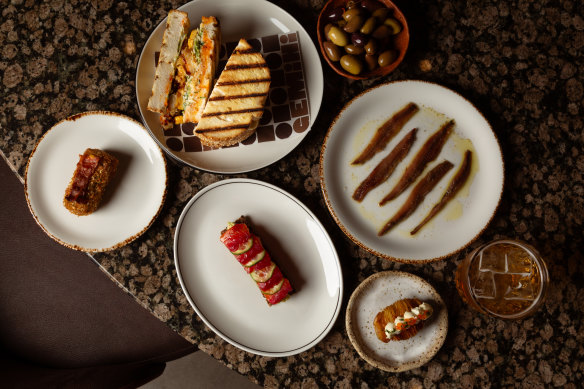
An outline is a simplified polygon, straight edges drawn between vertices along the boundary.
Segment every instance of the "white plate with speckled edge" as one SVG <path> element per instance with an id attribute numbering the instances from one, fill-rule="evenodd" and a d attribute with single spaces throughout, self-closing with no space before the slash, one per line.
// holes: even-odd
<path id="1" fill-rule="evenodd" d="M 314 124 L 320 108 L 324 87 L 322 66 L 318 52 L 310 36 L 296 19 L 280 7 L 265 0 L 196 0 L 177 8 L 188 13 L 192 26 L 198 25 L 202 16 L 216 16 L 221 23 L 222 42 L 237 42 L 241 38 L 256 38 L 274 34 L 298 32 L 310 113 L 310 127 Z M 233 174 L 248 172 L 265 167 L 281 159 L 298 146 L 311 128 L 285 139 L 243 146 L 223 148 L 201 152 L 191 152 L 175 151 L 166 146 L 162 129 L 159 123 L 159 115 L 147 110 L 147 103 L 150 96 L 155 73 L 155 69 L 153 59 L 156 51 L 160 48 L 166 21 L 165 18 L 152 33 L 145 45 L 138 62 L 136 78 L 136 91 L 138 104 L 143 121 L 154 138 L 168 155 L 192 167 L 216 173 Z"/>
<path id="2" fill-rule="evenodd" d="M 259 355 L 278 357 L 293 355 L 311 348 L 323 339 L 333 326 L 341 309 L 343 286 L 340 262 L 333 244 L 325 229 L 313 213 L 296 198 L 276 186 L 256 180 L 244 179 L 229 179 L 217 182 L 199 191 L 184 208 L 176 227 L 174 246 L 175 265 L 182 288 L 190 304 L 205 323 L 218 335 L 238 348 Z M 295 290 L 288 300 L 270 307 L 255 283 L 219 239 L 221 232 L 228 224 L 243 215 L 247 216 L 274 261 L 290 281 Z"/>
<path id="3" fill-rule="evenodd" d="M 441 260 L 461 250 L 477 238 L 490 222 L 499 204 L 502 195 L 504 179 L 504 166 L 500 146 L 489 124 L 478 110 L 467 100 L 460 95 L 440 85 L 422 81 L 399 81 L 380 85 L 364 92 L 350 101 L 341 111 L 329 128 L 321 151 L 320 164 L 321 187 L 328 209 L 338 225 L 353 242 L 375 255 L 400 262 L 419 263 Z M 378 230 L 386 223 L 407 199 L 414 185 L 392 201 L 382 207 L 377 204 L 392 188 L 428 137 L 449 119 L 455 119 L 454 132 L 448 139 L 438 158 L 425 169 L 427 171 L 446 158 L 455 165 L 412 215 L 380 238 L 377 234 Z M 386 182 L 371 191 L 360 204 L 352 198 L 353 191 L 370 172 L 411 129 L 418 127 L 417 139 L 409 153 Z M 413 116 L 383 151 L 361 166 L 352 166 L 351 162 L 370 140 L 378 127 L 409 102 L 415 102 L 421 110 Z M 415 235 L 410 235 L 410 231 L 424 218 L 443 193 L 451 178 L 455 174 L 467 148 L 473 151 L 471 174 L 465 185 L 451 202 L 423 228 Z"/>
<path id="4" fill-rule="evenodd" d="M 401 372 L 419 367 L 430 361 L 443 345 L 448 331 L 448 318 L 447 309 L 441 297 L 432 286 L 420 277 L 406 272 L 387 271 L 374 274 L 361 283 L 353 293 L 349 301 L 346 314 L 346 326 L 348 335 L 353 345 L 361 357 L 366 361 L 377 368 L 391 372 Z M 378 312 L 397 301 L 405 298 L 416 298 L 431 305 L 434 309 L 433 314 L 415 336 L 405 340 L 385 343 L 376 337 L 373 321 Z"/>
<path id="5" fill-rule="evenodd" d="M 109 251 L 125 245 L 137 238 L 147 230 L 160 212 L 166 196 L 167 180 L 167 167 L 163 152 L 152 139 L 142 124 L 126 116 L 112 112 L 94 111 L 74 115 L 58 123 L 46 132 L 37 144 L 28 161 L 25 174 L 25 193 L 29 208 L 36 221 L 49 236 L 64 246 L 81 251 L 92 252 Z M 88 148 L 97 148 L 109 152 L 119 160 L 118 168 L 106 191 L 101 205 L 93 214 L 79 217 L 69 212 L 63 205 L 63 197 L 75 170 L 79 157 Z"/>

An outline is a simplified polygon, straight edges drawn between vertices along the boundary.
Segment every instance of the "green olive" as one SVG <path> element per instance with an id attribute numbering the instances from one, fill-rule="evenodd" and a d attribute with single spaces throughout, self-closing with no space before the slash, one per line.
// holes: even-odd
<path id="1" fill-rule="evenodd" d="M 347 22 L 348 22 L 353 18 L 357 16 L 361 16 L 361 10 L 358 8 L 347 9 L 342 15 L 342 18 Z"/>
<path id="2" fill-rule="evenodd" d="M 359 55 L 363 54 L 364 53 L 364 49 L 361 47 L 356 46 L 353 44 L 347 44 L 349 45 L 345 46 L 345 50 L 348 54 Z"/>
<path id="3" fill-rule="evenodd" d="M 349 41 L 347 34 L 337 26 L 332 26 L 329 30 L 327 36 L 328 39 L 332 42 L 338 46 L 339 46 L 343 47 L 347 45 Z"/>
<path id="4" fill-rule="evenodd" d="M 366 54 L 364 57 L 368 70 L 371 71 L 378 67 L 378 60 L 377 56 L 373 55 Z"/>
<path id="5" fill-rule="evenodd" d="M 329 29 L 330 31 L 330 28 L 334 25 L 331 23 L 329 23 L 325 25 L 324 30 L 325 38 L 326 36 L 328 40 Z"/>
<path id="6" fill-rule="evenodd" d="M 344 70 L 354 75 L 357 75 L 361 73 L 363 65 L 359 58 L 353 55 L 347 54 L 342 56 L 340 60 L 341 65 Z"/>
<path id="7" fill-rule="evenodd" d="M 381 67 L 389 65 L 395 61 L 398 57 L 398 52 L 395 50 L 386 50 L 379 55 L 378 59 L 378 63 L 380 67 Z"/>
<path id="8" fill-rule="evenodd" d="M 353 9 L 358 7 L 359 5 L 359 1 L 355 1 L 351 0 L 349 1 L 348 1 L 346 5 L 347 9 Z"/>
<path id="9" fill-rule="evenodd" d="M 364 22 L 363 17 L 359 15 L 352 17 L 343 28 L 343 30 L 349 33 L 353 33 L 359 31 L 362 26 Z"/>
<path id="10" fill-rule="evenodd" d="M 384 7 L 382 8 L 378 8 L 377 10 L 373 11 L 372 16 L 376 18 L 381 21 L 385 20 L 389 12 L 389 9 Z"/>
<path id="11" fill-rule="evenodd" d="M 392 35 L 395 35 L 402 31 L 402 26 L 400 22 L 393 18 L 390 17 L 386 19 L 385 18 L 384 25 L 388 26 L 392 33 Z"/>
<path id="12" fill-rule="evenodd" d="M 327 42 L 329 41 L 323 43 L 323 45 L 325 52 L 327 56 L 331 61 L 336 62 L 340 60 L 342 53 L 340 47 L 331 42 Z"/>
<path id="13" fill-rule="evenodd" d="M 376 40 L 374 39 L 370 39 L 364 47 L 366 54 L 372 55 L 377 53 L 378 48 L 378 44 Z"/>
<path id="14" fill-rule="evenodd" d="M 376 25 L 377 21 L 378 20 L 374 17 L 369 17 L 365 22 L 362 27 L 361 26 L 360 32 L 368 35 L 372 33 Z"/>
<path id="15" fill-rule="evenodd" d="M 387 25 L 383 24 L 382 24 L 375 29 L 372 34 L 372 37 L 379 40 L 382 40 L 389 37 L 391 34 L 392 36 L 392 31 Z"/>

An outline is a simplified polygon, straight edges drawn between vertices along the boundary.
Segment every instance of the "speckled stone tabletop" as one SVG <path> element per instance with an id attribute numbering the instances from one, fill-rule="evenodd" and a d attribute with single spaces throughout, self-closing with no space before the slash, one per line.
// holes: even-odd
<path id="1" fill-rule="evenodd" d="M 580 63 L 584 55 L 584 10 L 579 0 L 396 1 L 410 22 L 411 43 L 404 61 L 395 72 L 385 78 L 364 82 L 350 82 L 333 73 L 323 61 L 325 88 L 323 104 L 314 126 L 300 145 L 287 156 L 268 167 L 241 176 L 271 182 L 296 196 L 317 215 L 334 241 L 343 268 L 345 289 L 342 312 L 329 335 L 312 349 L 288 358 L 261 357 L 239 350 L 222 340 L 206 327 L 188 303 L 178 281 L 173 261 L 173 233 L 182 208 L 199 189 L 230 176 L 204 172 L 169 161 L 169 193 L 160 216 L 143 236 L 121 249 L 92 256 L 107 274 L 153 314 L 197 347 L 251 380 L 266 387 L 312 388 L 423 387 L 581 387 L 584 376 L 584 262 L 583 252 L 584 154 L 584 72 Z M 372 85 L 403 78 L 433 81 L 458 92 L 474 104 L 489 121 L 501 145 L 505 161 L 505 189 L 497 213 L 485 232 L 467 249 L 438 263 L 419 265 L 398 264 L 366 253 L 344 236 L 327 211 L 319 185 L 319 153 L 327 128 L 343 103 Z M 54 124 L 72 114 L 92 110 L 115 111 L 140 120 L 135 91 L 135 74 L 139 55 L 149 35 L 170 9 L 183 5 L 176 1 L 145 2 L 65 0 L 0 0 L 0 150 L 17 175 L 23 178 L 26 162 L 38 139 Z M 351 292 L 367 277 L 379 271 L 395 269 L 411 272 L 431 282 L 448 306 L 450 327 L 444 346 L 428 365 L 395 375 L 375 369 L 360 358 L 345 332 L 344 314 Z M 552 281 L 546 303 L 533 317 L 522 321 L 502 321 L 473 312 L 461 302 L 453 283 L 454 270 L 465 254 L 481 243 L 499 237 L 517 238 L 535 244 L 547 261 Z M 300 21 L 316 41 L 316 22 L 323 0 L 280 0 L 275 2 Z"/>

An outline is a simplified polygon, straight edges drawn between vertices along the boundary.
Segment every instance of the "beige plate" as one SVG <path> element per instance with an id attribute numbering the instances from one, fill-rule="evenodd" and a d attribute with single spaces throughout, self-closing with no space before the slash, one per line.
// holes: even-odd
<path id="1" fill-rule="evenodd" d="M 186 205 L 177 223 L 174 244 L 175 266 L 184 294 L 198 315 L 215 333 L 234 346 L 251 353 L 272 357 L 282 357 L 300 353 L 313 347 L 329 333 L 340 313 L 343 293 L 342 270 L 336 250 L 325 229 L 314 214 L 296 198 L 276 186 L 256 180 L 237 178 L 219 181 L 200 190 Z M 249 217 L 275 261 L 296 290 L 287 301 L 269 307 L 250 277 L 220 241 L 220 232 L 228 223 L 242 215 Z"/>
<path id="2" fill-rule="evenodd" d="M 29 158 L 25 174 L 25 193 L 29 208 L 36 221 L 49 236 L 64 246 L 81 251 L 92 252 L 108 251 L 124 246 L 144 233 L 154 221 L 162 207 L 166 196 L 167 180 L 166 162 L 162 151 L 139 122 L 118 113 L 98 111 L 77 114 L 67 118 L 56 124 L 43 135 Z M 63 196 L 75 170 L 79 157 L 88 148 L 97 148 L 109 152 L 119 159 L 118 168 L 99 208 L 92 214 L 85 216 L 72 215 L 63 205 Z"/>
<path id="3" fill-rule="evenodd" d="M 448 320 L 447 309 L 441 297 L 431 285 L 421 278 L 412 274 L 403 272 L 387 271 L 372 275 L 359 285 L 350 298 L 346 314 L 346 326 L 348 335 L 356 350 L 363 359 L 377 368 L 391 372 L 401 372 L 419 367 L 430 361 L 442 346 L 445 340 L 448 328 Z M 405 298 L 417 298 L 432 305 L 434 309 L 434 313 L 423 328 L 414 336 L 407 340 L 384 343 L 376 337 L 373 325 L 373 321 L 378 312 L 394 302 Z"/>
<path id="4" fill-rule="evenodd" d="M 388 83 L 369 89 L 353 99 L 344 107 L 331 125 L 323 143 L 320 164 L 321 186 L 327 206 L 337 224 L 352 241 L 372 254 L 399 262 L 417 263 L 441 260 L 465 248 L 481 234 L 493 217 L 502 195 L 504 179 L 504 167 L 502 155 L 498 142 L 489 124 L 478 110 L 467 100 L 460 95 L 440 85 L 421 81 L 408 80 Z M 414 184 L 396 199 L 381 207 L 377 204 L 392 188 L 430 135 L 449 119 L 455 119 L 454 132 L 449 138 L 437 159 L 427 167 L 428 170 L 445 159 L 456 165 L 425 199 L 412 215 L 382 237 L 377 236 L 377 231 L 397 212 L 410 194 Z M 418 139 L 405 159 L 401 162 L 388 180 L 370 192 L 360 204 L 351 198 L 356 187 L 411 129 L 418 127 Z M 364 165 L 352 167 L 351 162 L 370 140 L 377 128 L 395 112 L 405 106 L 409 101 L 420 105 L 420 110 L 404 127 L 385 149 Z M 417 234 L 413 236 L 409 233 L 428 213 L 439 200 L 459 166 L 464 152 L 469 147 L 473 152 L 471 174 L 465 185 L 451 202 Z"/>

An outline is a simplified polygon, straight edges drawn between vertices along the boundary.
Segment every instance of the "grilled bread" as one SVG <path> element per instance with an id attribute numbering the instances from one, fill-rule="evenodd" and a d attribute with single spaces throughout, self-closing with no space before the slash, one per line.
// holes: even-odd
<path id="1" fill-rule="evenodd" d="M 148 110 L 162 114 L 166 114 L 168 105 L 168 101 L 176 68 L 176 61 L 179 55 L 184 40 L 190 28 L 190 23 L 186 12 L 175 10 L 171 10 L 168 15 L 161 48 L 155 75 L 151 96 L 148 103 Z"/>
<path id="2" fill-rule="evenodd" d="M 247 138 L 255 132 L 258 123 L 263 113 L 264 105 L 269 89 L 271 79 L 269 69 L 262 55 L 254 49 L 245 39 L 241 39 L 227 62 L 212 91 L 199 122 L 195 129 L 195 133 L 204 145 L 215 148 L 233 145 Z"/>

